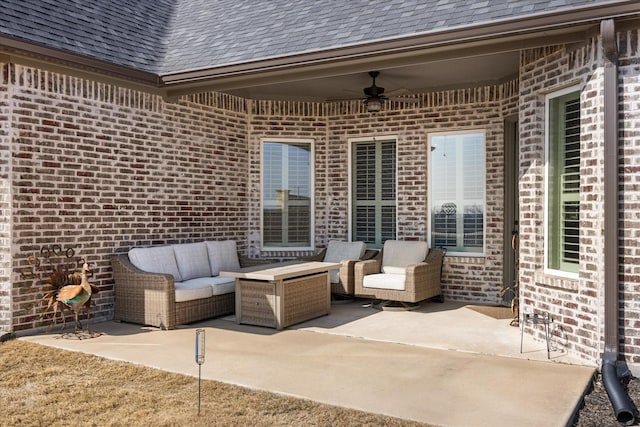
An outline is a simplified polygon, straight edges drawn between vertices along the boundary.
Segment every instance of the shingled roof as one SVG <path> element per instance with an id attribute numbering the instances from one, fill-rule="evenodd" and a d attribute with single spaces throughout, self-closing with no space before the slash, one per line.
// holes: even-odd
<path id="1" fill-rule="evenodd" d="M 178 2 L 174 0 L 133 1 L 125 0 L 94 1 L 50 0 L 24 1 L 20 0 L 0 0 L 0 34 L 19 40 L 54 49 L 140 70 L 158 73 L 162 71 L 173 16 L 176 12 Z"/>
<path id="2" fill-rule="evenodd" d="M 0 0 L 0 37 L 32 44 L 160 75 L 199 69 L 211 68 L 345 47 L 430 33 L 491 22 L 514 20 L 521 18 L 620 2 L 584 0 L 327 0 L 145 0 L 138 1 L 118 0 L 88 2 L 79 0 Z"/>

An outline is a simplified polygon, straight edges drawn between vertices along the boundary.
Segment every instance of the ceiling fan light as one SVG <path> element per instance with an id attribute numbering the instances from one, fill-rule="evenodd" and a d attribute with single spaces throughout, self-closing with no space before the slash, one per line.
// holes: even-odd
<path id="1" fill-rule="evenodd" d="M 382 103 L 380 99 L 376 98 L 369 98 L 365 100 L 365 105 L 367 112 L 371 113 L 375 113 L 380 111 L 382 108 Z"/>

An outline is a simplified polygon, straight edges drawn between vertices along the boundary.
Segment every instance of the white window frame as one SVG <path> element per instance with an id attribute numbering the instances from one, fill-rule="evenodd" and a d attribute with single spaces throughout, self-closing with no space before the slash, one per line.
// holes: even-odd
<path id="1" fill-rule="evenodd" d="M 399 221 L 398 208 L 398 196 L 399 192 L 398 185 L 398 139 L 397 135 L 377 135 L 379 136 L 374 136 L 351 138 L 347 139 L 348 147 L 348 219 L 348 240 L 352 241 L 354 223 L 353 222 L 354 209 L 353 204 L 353 173 L 353 145 L 360 142 L 395 141 L 396 149 L 396 170 L 395 179 L 396 197 L 395 201 L 396 215 L 395 233 L 397 239 L 397 234 Z"/>
<path id="2" fill-rule="evenodd" d="M 311 139 L 283 138 L 277 137 L 270 137 L 268 138 L 261 138 L 260 143 L 260 243 L 263 251 L 302 251 L 315 249 L 315 141 Z M 265 143 L 300 144 L 309 144 L 311 149 L 310 152 L 310 228 L 310 246 L 264 246 L 264 183 L 263 179 L 264 173 L 264 164 L 263 160 Z"/>
<path id="3" fill-rule="evenodd" d="M 550 128 L 550 100 L 575 92 L 580 92 L 580 86 L 576 85 L 549 93 L 545 97 L 545 129 L 544 134 L 545 152 L 544 175 L 544 265 L 544 273 L 555 276 L 563 277 L 571 279 L 579 279 L 579 273 L 571 272 L 555 269 L 549 267 L 549 203 L 550 205 L 548 186 L 549 188 L 549 171 L 550 151 L 549 146 L 550 142 L 549 138 Z"/>
<path id="4" fill-rule="evenodd" d="M 432 141 L 433 137 L 440 136 L 474 134 L 482 134 L 484 142 L 483 150 L 484 156 L 484 166 L 483 175 L 484 179 L 483 210 L 483 246 L 481 252 L 465 252 L 447 251 L 447 256 L 482 257 L 486 257 L 487 237 L 487 182 L 486 178 L 487 170 L 487 141 L 485 129 L 472 128 L 463 130 L 439 132 L 430 132 L 427 136 L 428 141 L 427 146 L 428 191 L 427 216 L 427 240 L 429 247 L 432 247 L 432 211 L 433 203 L 432 191 L 435 180 L 432 174 Z"/>

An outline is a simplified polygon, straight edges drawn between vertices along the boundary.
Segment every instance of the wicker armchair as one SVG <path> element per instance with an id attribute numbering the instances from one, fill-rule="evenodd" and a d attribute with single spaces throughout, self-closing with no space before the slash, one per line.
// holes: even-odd
<path id="1" fill-rule="evenodd" d="M 380 300 L 383 308 L 397 302 L 402 307 L 408 309 L 418 308 L 420 302 L 426 299 L 442 295 L 441 283 L 440 279 L 444 255 L 444 251 L 439 249 L 428 249 L 426 242 L 404 241 L 397 241 L 387 240 L 384 245 L 383 249 L 377 257 L 371 260 L 363 261 L 357 263 L 354 270 L 355 278 L 355 296 Z"/>
<path id="2" fill-rule="evenodd" d="M 224 315 L 235 313 L 235 292 L 226 293 L 209 297 L 180 302 L 176 302 L 175 294 L 174 277 L 170 274 L 152 273 L 141 270 L 132 264 L 127 255 L 116 255 L 111 258 L 114 280 L 115 301 L 114 306 L 114 320 L 154 326 L 166 329 L 173 329 L 179 325 Z M 239 256 L 240 267 L 244 267 L 266 263 L 263 261 Z"/>
<path id="3" fill-rule="evenodd" d="M 354 269 L 355 265 L 358 261 L 371 259 L 378 254 L 378 250 L 367 250 L 364 242 L 348 242 L 330 241 L 327 247 L 321 250 L 318 254 L 304 257 L 299 257 L 298 260 L 307 261 L 316 261 L 339 262 L 341 265 L 339 271 L 331 271 L 331 294 L 342 297 L 353 297 L 355 288 L 354 283 Z M 350 259 L 343 259 L 342 253 L 344 253 Z"/>

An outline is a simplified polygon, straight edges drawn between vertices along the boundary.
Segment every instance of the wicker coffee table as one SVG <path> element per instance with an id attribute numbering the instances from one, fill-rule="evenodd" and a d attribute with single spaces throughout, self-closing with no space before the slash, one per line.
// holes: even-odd
<path id="1" fill-rule="evenodd" d="M 316 262 L 291 262 L 263 265 L 244 268 L 238 271 L 220 271 L 221 276 L 236 277 L 235 289 L 236 295 L 236 323 L 248 324 L 275 328 L 279 330 L 290 325 L 328 314 L 331 306 L 329 270 L 341 268 L 339 263 Z"/>

